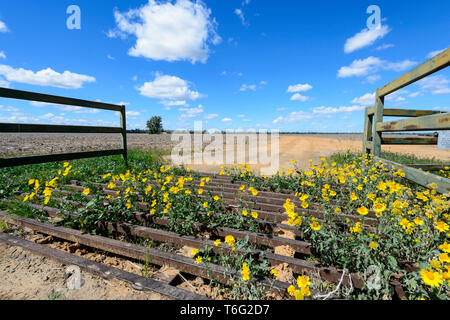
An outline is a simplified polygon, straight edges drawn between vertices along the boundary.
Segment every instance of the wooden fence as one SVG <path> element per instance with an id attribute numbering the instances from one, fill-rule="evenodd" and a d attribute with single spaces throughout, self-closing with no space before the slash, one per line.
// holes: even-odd
<path id="1" fill-rule="evenodd" d="M 438 187 L 437 191 L 443 193 L 450 192 L 450 179 L 438 176 L 421 170 L 437 171 L 450 164 L 440 165 L 427 165 L 419 164 L 403 165 L 380 158 L 382 144 L 423 145 L 437 145 L 437 138 L 433 137 L 405 137 L 395 138 L 382 136 L 383 132 L 425 131 L 450 130 L 450 113 L 442 111 L 398 109 L 384 109 L 384 100 L 385 96 L 440 70 L 450 66 L 450 47 L 446 50 L 381 88 L 376 89 L 376 95 L 375 106 L 366 108 L 365 113 L 365 122 L 363 136 L 363 153 L 372 153 L 376 159 L 381 160 L 388 166 L 399 168 L 405 173 L 405 177 L 421 185 L 426 186 L 432 183 L 436 183 Z M 408 117 L 397 121 L 383 122 L 383 116 L 400 117 Z"/>
<path id="2" fill-rule="evenodd" d="M 127 161 L 126 117 L 125 106 L 77 99 L 50 95 L 4 88 L 0 88 L 0 97 L 15 99 L 74 106 L 114 111 L 120 112 L 120 127 L 106 127 L 84 126 L 60 125 L 27 124 L 17 123 L 0 123 L 0 132 L 27 133 L 120 133 L 122 140 L 120 149 L 94 151 L 44 155 L 20 157 L 0 158 L 0 168 L 42 163 L 56 161 L 63 161 L 86 158 L 115 155 L 122 155 L 126 163 Z"/>

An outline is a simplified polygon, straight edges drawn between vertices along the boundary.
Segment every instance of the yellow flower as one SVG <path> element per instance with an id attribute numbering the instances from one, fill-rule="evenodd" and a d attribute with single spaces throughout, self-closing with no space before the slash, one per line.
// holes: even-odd
<path id="1" fill-rule="evenodd" d="M 449 244 L 446 242 L 443 243 L 445 244 L 440 245 L 439 248 L 446 253 L 450 253 L 450 244 Z"/>
<path id="2" fill-rule="evenodd" d="M 204 202 L 203 204 L 203 208 L 207 208 L 208 206 L 208 202 Z"/>
<path id="3" fill-rule="evenodd" d="M 50 197 L 46 197 L 44 201 L 45 206 L 47 203 L 48 205 L 49 200 L 50 202 Z"/>
<path id="4" fill-rule="evenodd" d="M 29 185 L 31 185 L 35 183 L 35 179 L 30 179 L 28 182 Z"/>
<path id="5" fill-rule="evenodd" d="M 90 190 L 91 189 L 87 188 L 85 190 L 84 188 L 83 194 L 88 195 L 90 194 Z"/>
<path id="6" fill-rule="evenodd" d="M 272 268 L 271 273 L 275 278 L 279 277 L 279 274 L 277 270 L 273 269 Z"/>
<path id="7" fill-rule="evenodd" d="M 295 160 L 294 159 L 290 159 L 291 164 L 292 163 L 295 163 Z"/>
<path id="8" fill-rule="evenodd" d="M 443 262 L 450 263 L 450 258 L 447 253 L 441 253 L 439 256 L 439 261 Z"/>
<path id="9" fill-rule="evenodd" d="M 301 290 L 297 290 L 296 288 L 294 295 L 295 295 L 295 299 L 298 300 L 304 300 L 304 296 Z"/>
<path id="10" fill-rule="evenodd" d="M 248 211 L 244 209 L 242 212 L 243 216 L 247 216 L 248 215 Z"/>
<path id="11" fill-rule="evenodd" d="M 225 237 L 225 243 L 226 243 L 231 246 L 234 246 L 235 242 L 235 240 L 233 236 L 231 235 L 229 235 Z"/>
<path id="12" fill-rule="evenodd" d="M 446 223 L 442 221 L 438 221 L 440 222 L 435 222 L 435 228 L 441 232 L 445 232 L 449 230 L 449 225 Z"/>
<path id="13" fill-rule="evenodd" d="M 250 269 L 248 267 L 247 263 L 245 262 L 244 261 L 241 272 L 243 280 L 246 281 L 248 281 L 250 277 Z"/>
<path id="14" fill-rule="evenodd" d="M 301 204 L 301 207 L 305 209 L 307 209 L 309 206 L 309 204 L 305 201 L 304 200 Z"/>
<path id="15" fill-rule="evenodd" d="M 421 218 L 417 217 L 413 220 L 416 225 L 420 226 L 424 224 L 424 222 Z"/>
<path id="16" fill-rule="evenodd" d="M 322 226 L 316 221 L 314 221 L 314 222 L 310 224 L 311 229 L 316 230 L 314 231 L 318 231 L 320 230 Z"/>
<path id="17" fill-rule="evenodd" d="M 254 189 L 252 189 L 252 194 L 253 196 L 257 196 L 258 195 L 258 191 Z"/>
<path id="18" fill-rule="evenodd" d="M 258 217 L 258 213 L 256 212 L 251 212 L 251 216 L 255 219 L 259 218 Z"/>
<path id="19" fill-rule="evenodd" d="M 340 214 L 342 212 L 340 208 L 338 207 L 336 208 L 335 208 L 334 212 L 338 214 Z"/>
<path id="20" fill-rule="evenodd" d="M 353 233 L 357 233 L 361 232 L 363 228 L 361 227 L 361 223 L 359 222 L 357 222 L 354 227 L 350 227 L 350 232 Z"/>
<path id="21" fill-rule="evenodd" d="M 200 251 L 199 250 L 194 248 L 195 249 L 192 249 L 191 255 L 193 256 L 198 255 L 196 254 Z"/>
<path id="22" fill-rule="evenodd" d="M 369 245 L 370 248 L 374 250 L 377 250 L 378 246 L 378 244 L 372 241 Z"/>
<path id="23" fill-rule="evenodd" d="M 196 264 L 200 264 L 202 261 L 202 257 L 200 256 L 198 256 L 195 261 Z"/>
<path id="24" fill-rule="evenodd" d="M 302 276 L 298 276 L 297 280 L 297 284 L 299 288 L 302 288 L 310 286 L 311 284 L 309 277 Z"/>
<path id="25" fill-rule="evenodd" d="M 125 205 L 127 209 L 130 209 L 131 207 L 131 205 L 128 201 Z"/>
<path id="26" fill-rule="evenodd" d="M 353 192 L 350 197 L 351 201 L 354 201 L 358 199 L 358 198 Z"/>
<path id="27" fill-rule="evenodd" d="M 292 285 L 288 287 L 287 291 L 290 296 L 294 296 L 296 288 L 295 290 L 295 287 Z"/>
<path id="28" fill-rule="evenodd" d="M 362 206 L 363 207 L 359 207 L 357 210 L 357 211 L 359 214 L 364 216 L 368 214 L 368 209 L 366 207 Z"/>
<path id="29" fill-rule="evenodd" d="M 220 246 L 218 245 L 222 242 L 220 241 L 222 240 L 218 239 L 216 241 L 215 239 L 214 245 L 216 246 Z"/>
<path id="30" fill-rule="evenodd" d="M 421 271 L 421 275 L 423 282 L 427 285 L 431 287 L 439 287 L 442 285 L 443 281 L 442 277 L 439 273 L 432 270 L 433 269 L 427 269 L 429 270 L 422 269 Z"/>
<path id="31" fill-rule="evenodd" d="M 199 188 L 201 189 L 198 189 L 198 193 L 200 196 L 203 192 L 203 189 Z"/>
<path id="32" fill-rule="evenodd" d="M 215 197 L 214 195 L 214 200 L 217 201 L 221 198 L 220 197 L 216 195 Z"/>
<path id="33" fill-rule="evenodd" d="M 63 167 L 68 167 L 69 165 L 69 163 L 68 162 L 64 162 Z"/>

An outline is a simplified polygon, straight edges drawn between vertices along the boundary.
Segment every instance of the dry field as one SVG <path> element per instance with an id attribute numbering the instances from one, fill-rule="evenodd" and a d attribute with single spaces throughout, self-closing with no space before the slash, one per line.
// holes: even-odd
<path id="1" fill-rule="evenodd" d="M 45 154 L 120 148 L 120 135 L 114 134 L 12 134 L 0 133 L 0 156 L 6 157 L 16 155 Z M 319 161 L 320 157 L 327 157 L 334 153 L 347 150 L 359 152 L 362 147 L 362 135 L 358 134 L 304 134 L 300 135 L 281 135 L 279 143 L 279 164 L 282 169 L 288 167 L 290 159 L 295 159 L 299 167 L 304 169 L 308 167 L 310 158 L 315 163 Z M 152 135 L 144 134 L 127 134 L 128 149 L 139 149 L 146 150 L 157 149 L 170 151 L 177 143 L 171 140 L 171 134 Z M 382 147 L 382 150 L 414 155 L 418 157 L 433 158 L 450 162 L 450 151 L 437 150 L 436 146 L 429 145 L 423 146 L 393 145 Z M 223 163 L 208 165 L 204 163 L 191 165 L 192 169 L 207 172 L 217 172 Z M 234 148 L 240 152 L 244 150 L 248 151 L 248 146 L 235 145 Z M 253 168 L 261 168 L 261 165 L 252 165 Z M 223 150 L 231 148 L 225 144 Z M 170 161 L 170 155 L 165 158 Z"/>

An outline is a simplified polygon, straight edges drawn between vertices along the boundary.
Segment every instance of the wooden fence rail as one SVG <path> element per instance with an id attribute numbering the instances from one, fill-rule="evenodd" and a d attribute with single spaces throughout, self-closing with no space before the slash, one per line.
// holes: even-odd
<path id="1" fill-rule="evenodd" d="M 390 108 L 385 109 L 384 104 L 385 96 L 394 92 L 431 74 L 447 67 L 450 65 L 450 47 L 446 50 L 381 88 L 376 89 L 375 106 L 366 108 L 364 117 L 363 148 L 363 153 L 371 153 L 390 167 L 400 168 L 404 171 L 407 178 L 421 185 L 426 186 L 431 183 L 436 183 L 438 187 L 437 191 L 443 193 L 450 192 L 450 179 L 442 177 L 422 171 L 428 169 L 431 171 L 436 171 L 450 167 L 450 164 L 436 165 L 427 164 L 417 165 L 413 164 L 406 166 L 380 158 L 382 144 L 427 145 L 437 145 L 437 138 L 433 136 L 425 137 L 390 137 L 382 136 L 383 132 L 427 131 L 444 130 L 450 130 L 450 112 L 429 110 L 390 109 Z M 395 121 L 383 122 L 383 116 L 398 117 L 405 117 L 407 118 Z"/>
<path id="2" fill-rule="evenodd" d="M 35 101 L 55 104 L 59 104 L 112 111 L 116 111 L 120 113 L 120 127 L 73 126 L 71 125 L 53 125 L 33 124 L 11 123 L 0 123 L 0 132 L 17 133 L 121 133 L 121 149 L 80 152 L 32 156 L 16 157 L 0 158 L 0 168 L 5 167 L 10 167 L 50 162 L 55 161 L 64 161 L 85 158 L 115 155 L 122 155 L 126 163 L 127 161 L 126 119 L 126 113 L 125 106 L 71 98 L 17 90 L 6 88 L 0 88 L 0 97 L 22 100 Z"/>

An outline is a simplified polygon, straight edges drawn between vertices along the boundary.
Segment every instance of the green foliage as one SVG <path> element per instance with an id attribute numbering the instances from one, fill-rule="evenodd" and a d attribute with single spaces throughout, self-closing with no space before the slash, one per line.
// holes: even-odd
<path id="1" fill-rule="evenodd" d="M 154 116 L 149 120 L 148 120 L 146 125 L 148 129 L 149 134 L 159 134 L 163 132 L 162 119 L 160 116 Z"/>

